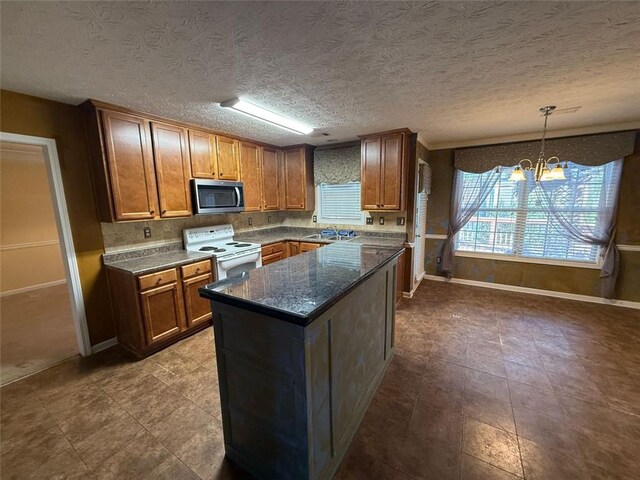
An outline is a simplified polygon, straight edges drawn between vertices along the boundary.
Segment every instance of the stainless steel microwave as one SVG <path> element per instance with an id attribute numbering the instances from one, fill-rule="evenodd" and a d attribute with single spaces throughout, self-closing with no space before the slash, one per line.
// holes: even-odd
<path id="1" fill-rule="evenodd" d="M 191 179 L 192 206 L 195 214 L 209 214 L 239 212 L 244 211 L 243 182 L 237 182 L 197 179 Z"/>

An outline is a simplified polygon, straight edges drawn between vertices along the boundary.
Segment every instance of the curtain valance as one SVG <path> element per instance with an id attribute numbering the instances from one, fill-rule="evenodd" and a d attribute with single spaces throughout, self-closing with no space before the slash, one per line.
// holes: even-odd
<path id="1" fill-rule="evenodd" d="M 547 156 L 557 156 L 562 161 L 570 161 L 581 165 L 594 166 L 605 164 L 617 159 L 621 159 L 633 153 L 634 149 L 636 131 L 626 131 L 593 135 L 548 139 L 545 148 Z M 540 148 L 540 141 L 533 141 L 456 149 L 454 165 L 456 169 L 472 173 L 481 173 L 491 170 L 497 166 L 515 166 L 522 158 L 529 158 L 534 164 L 538 157 Z"/>
<path id="2" fill-rule="evenodd" d="M 322 184 L 342 184 L 352 182 L 360 181 L 361 171 L 361 150 L 359 142 L 357 145 L 343 147 L 324 149 L 316 149 L 314 152 L 314 181 L 316 186 Z"/>

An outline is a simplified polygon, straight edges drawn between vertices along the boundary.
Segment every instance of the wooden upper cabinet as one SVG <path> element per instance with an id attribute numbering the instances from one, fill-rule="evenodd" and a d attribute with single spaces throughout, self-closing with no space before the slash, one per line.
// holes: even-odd
<path id="1" fill-rule="evenodd" d="M 381 167 L 381 138 L 368 138 L 362 140 L 361 155 L 361 198 L 362 210 L 374 210 L 378 209 L 380 205 Z"/>
<path id="2" fill-rule="evenodd" d="M 362 210 L 370 210 L 397 211 L 405 209 L 409 147 L 410 130 L 402 130 L 370 135 L 362 137 L 361 160 Z"/>
<path id="3" fill-rule="evenodd" d="M 312 149 L 308 146 L 283 149 L 283 161 L 284 193 L 283 197 L 284 203 L 284 208 L 288 210 L 313 210 L 315 203 L 315 191 L 313 181 L 313 170 Z"/>
<path id="4" fill-rule="evenodd" d="M 280 209 L 280 161 L 277 149 L 266 147 L 262 147 L 262 202 L 263 210 L 267 211 Z"/>
<path id="5" fill-rule="evenodd" d="M 239 141 L 237 140 L 221 136 L 217 136 L 216 139 L 217 161 L 217 169 L 218 179 L 225 180 L 240 181 L 239 153 Z"/>
<path id="6" fill-rule="evenodd" d="M 382 156 L 381 169 L 382 175 L 380 201 L 382 209 L 389 210 L 400 210 L 401 208 L 403 150 L 403 135 L 392 135 L 381 137 L 381 148 Z"/>
<path id="7" fill-rule="evenodd" d="M 187 137 L 187 129 L 180 127 L 162 123 L 152 122 L 154 152 L 160 209 L 160 216 L 164 218 L 190 216 L 192 212 L 189 187 L 190 174 L 190 158 Z"/>
<path id="8" fill-rule="evenodd" d="M 104 148 L 106 156 L 105 160 L 110 192 L 103 201 L 111 201 L 113 220 L 137 220 L 154 218 L 157 210 L 157 191 L 149 122 L 143 118 L 137 116 L 109 110 L 101 110 L 101 117 Z M 108 211 L 107 207 L 101 211 Z M 106 221 L 111 219 L 102 219 Z"/>
<path id="9" fill-rule="evenodd" d="M 262 184 L 261 171 L 262 167 L 261 154 L 261 150 L 258 145 L 246 142 L 240 142 L 240 165 L 241 177 L 243 184 L 245 211 L 260 211 L 262 207 Z"/>
<path id="10" fill-rule="evenodd" d="M 194 178 L 198 178 L 217 179 L 217 154 L 216 137 L 208 133 L 190 129 L 189 132 L 189 139 L 191 166 L 191 173 Z"/>

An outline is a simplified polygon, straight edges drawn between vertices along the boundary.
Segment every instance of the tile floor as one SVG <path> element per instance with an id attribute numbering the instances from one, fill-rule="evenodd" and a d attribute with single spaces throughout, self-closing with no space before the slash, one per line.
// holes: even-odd
<path id="1" fill-rule="evenodd" d="M 640 467 L 640 311 L 558 300 L 426 281 L 412 300 L 403 300 L 397 315 L 397 352 L 336 477 L 341 480 L 405 479 L 634 479 Z M 117 348 L 84 360 L 76 358 L 1 389 L 1 478 L 65 478 L 242 479 L 247 477 L 224 458 L 211 332 L 210 328 L 147 359 L 133 362 Z"/>

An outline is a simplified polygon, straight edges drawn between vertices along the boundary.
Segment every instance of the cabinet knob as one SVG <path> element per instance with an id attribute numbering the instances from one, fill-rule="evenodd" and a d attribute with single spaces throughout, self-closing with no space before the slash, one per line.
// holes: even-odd
<path id="1" fill-rule="evenodd" d="M 154 210 L 150 210 L 149 212 L 152 216 L 155 212 Z"/>
<path id="2" fill-rule="evenodd" d="M 156 282 L 157 283 L 159 283 L 163 280 L 161 279 L 163 278 L 159 277 Z"/>
<path id="3" fill-rule="evenodd" d="M 162 210 L 161 213 L 162 215 L 166 214 L 167 211 L 166 210 Z"/>
<path id="4" fill-rule="evenodd" d="M 382 204 L 379 206 L 383 207 L 386 205 Z"/>
<path id="5" fill-rule="evenodd" d="M 197 268 L 196 271 L 196 273 L 199 273 L 200 272 L 200 268 Z"/>
<path id="6" fill-rule="evenodd" d="M 224 175 L 224 173 L 222 172 L 220 172 L 220 176 Z"/>

